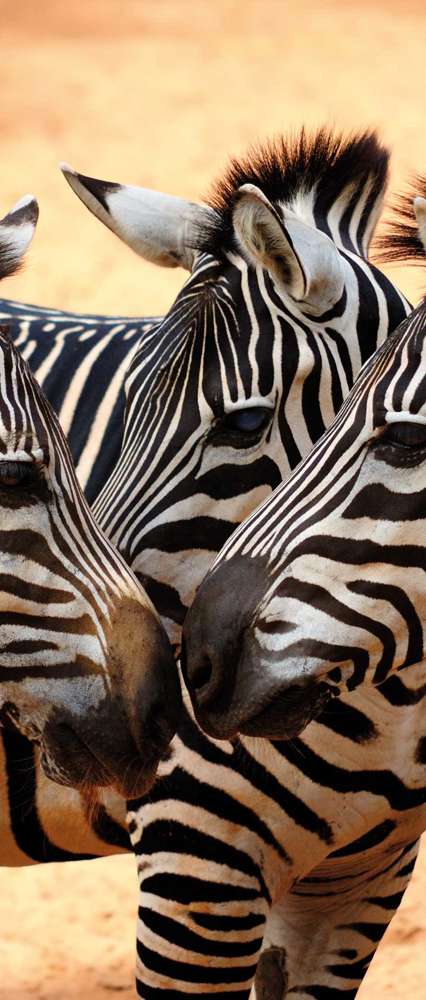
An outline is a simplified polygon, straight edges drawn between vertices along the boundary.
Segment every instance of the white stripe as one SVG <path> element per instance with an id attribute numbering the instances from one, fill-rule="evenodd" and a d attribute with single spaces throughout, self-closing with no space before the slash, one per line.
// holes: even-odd
<path id="1" fill-rule="evenodd" d="M 426 425 L 426 416 L 421 414 L 411 413 L 407 411 L 402 411 L 396 412 L 394 411 L 386 413 L 385 419 L 386 423 L 400 423 L 398 422 L 416 423 Z"/>

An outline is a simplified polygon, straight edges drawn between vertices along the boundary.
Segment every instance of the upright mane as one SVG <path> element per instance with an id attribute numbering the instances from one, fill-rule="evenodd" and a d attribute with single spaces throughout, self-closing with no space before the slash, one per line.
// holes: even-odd
<path id="1" fill-rule="evenodd" d="M 389 153 L 380 143 L 374 130 L 348 136 L 323 128 L 310 135 L 303 127 L 299 135 L 288 138 L 281 136 L 263 145 L 251 147 L 243 159 L 232 159 L 223 176 L 216 182 L 205 200 L 216 211 L 216 219 L 207 222 L 200 232 L 196 247 L 214 253 L 234 248 L 232 213 L 236 194 L 240 185 L 249 184 L 257 185 L 272 203 L 283 203 L 300 214 L 305 200 L 318 228 L 331 235 L 327 217 L 334 203 L 339 199 L 339 217 L 343 223 L 340 242 L 349 249 L 361 252 L 359 244 L 355 248 L 349 232 L 349 225 L 356 209 L 361 212 L 356 224 L 357 244 L 368 242 L 381 207 L 388 176 Z"/>
<path id="2" fill-rule="evenodd" d="M 426 175 L 415 175 L 412 180 L 406 192 L 396 196 L 392 204 L 393 215 L 387 224 L 387 231 L 375 240 L 375 255 L 380 263 L 388 263 L 409 261 L 414 264 L 425 264 L 425 250 L 419 237 L 417 223 L 414 212 L 413 203 L 414 198 L 419 195 L 426 197 Z"/>

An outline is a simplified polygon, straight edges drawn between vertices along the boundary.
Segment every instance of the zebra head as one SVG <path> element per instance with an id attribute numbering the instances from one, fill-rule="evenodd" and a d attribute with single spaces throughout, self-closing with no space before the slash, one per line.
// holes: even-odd
<path id="1" fill-rule="evenodd" d="M 426 302 L 422 302 L 366 364 L 334 423 L 295 472 L 229 539 L 202 585 L 188 615 L 184 631 L 186 649 L 185 674 L 199 723 L 213 736 L 230 738 L 238 733 L 276 738 L 292 738 L 319 714 L 329 699 L 364 684 L 381 685 L 393 703 L 412 704 L 424 694 L 424 644 L 426 621 Z M 426 249 L 426 199 L 415 199 L 419 234 Z M 411 254 L 418 253 L 419 239 L 408 229 L 405 242 Z"/>
<path id="2" fill-rule="evenodd" d="M 368 260 L 368 246 L 380 210 L 387 177 L 387 154 L 371 133 L 346 140 L 321 131 L 310 139 L 303 133 L 296 139 L 252 152 L 247 160 L 233 162 L 204 207 L 140 189 L 94 180 L 66 169 L 70 184 L 95 215 L 139 253 L 158 263 L 191 267 L 190 277 L 164 320 L 145 336 L 131 364 L 126 383 L 127 405 L 123 448 L 115 471 L 93 508 L 101 525 L 142 580 L 168 628 L 170 637 L 178 644 L 185 611 L 214 556 L 236 526 L 289 474 L 331 421 L 363 363 L 406 313 L 406 305 L 391 284 Z"/>
<path id="3" fill-rule="evenodd" d="M 87 789 L 95 785 L 114 785 L 127 797 L 145 790 L 155 775 L 156 766 L 176 728 L 180 697 L 175 666 L 166 635 L 150 602 L 123 561 L 97 527 L 77 481 L 69 449 L 56 418 L 27 365 L 1 327 L 0 340 L 0 724 L 10 726 L 41 746 L 41 760 L 48 776 L 61 783 Z M 37 218 L 37 205 L 33 198 L 23 199 L 0 224 L 0 277 L 15 271 L 32 236 Z"/>

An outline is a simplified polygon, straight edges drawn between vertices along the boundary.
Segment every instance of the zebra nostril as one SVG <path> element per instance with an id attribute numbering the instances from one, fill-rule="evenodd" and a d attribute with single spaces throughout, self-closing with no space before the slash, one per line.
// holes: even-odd
<path id="1" fill-rule="evenodd" d="M 201 659 L 199 663 L 194 669 L 191 680 L 193 689 L 199 691 L 209 686 L 210 686 L 213 674 L 213 664 L 209 656 L 205 654 Z"/>

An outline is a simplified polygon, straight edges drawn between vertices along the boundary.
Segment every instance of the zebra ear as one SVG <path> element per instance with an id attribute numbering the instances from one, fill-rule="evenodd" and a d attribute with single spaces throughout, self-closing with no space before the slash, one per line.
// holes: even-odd
<path id="1" fill-rule="evenodd" d="M 413 202 L 419 237 L 426 253 L 426 199 L 419 196 L 414 198 Z"/>
<path id="2" fill-rule="evenodd" d="M 25 253 L 34 235 L 39 213 L 37 201 L 32 195 L 26 195 L 16 203 L 9 213 L 0 221 L 0 279 L 16 272 L 22 264 Z"/>
<path id="3" fill-rule="evenodd" d="M 173 196 L 143 188 L 98 180 L 77 173 L 65 164 L 61 164 L 61 170 L 72 189 L 95 216 L 141 257 L 160 266 L 171 267 L 181 266 L 191 271 L 194 257 L 194 234 L 212 213 L 211 209 Z"/>
<path id="4" fill-rule="evenodd" d="M 344 281 L 342 261 L 338 250 L 333 242 L 323 233 L 299 219 L 294 212 L 286 208 L 282 209 L 283 217 L 258 187 L 246 183 L 238 191 L 233 212 L 233 223 L 236 236 L 243 253 L 251 264 L 260 265 L 270 273 L 282 291 L 316 313 L 325 311 L 340 299 L 343 293 Z"/>

